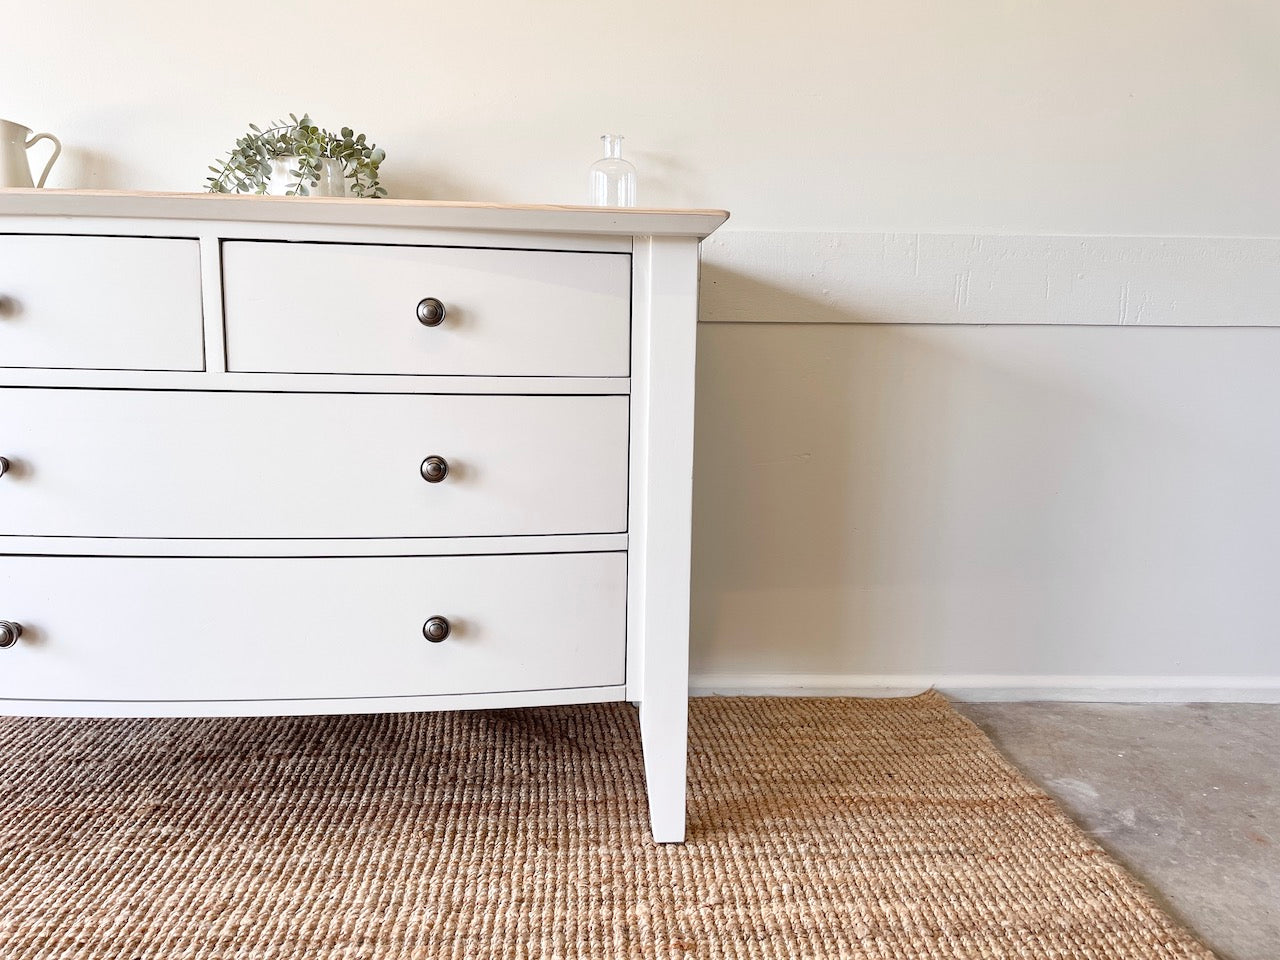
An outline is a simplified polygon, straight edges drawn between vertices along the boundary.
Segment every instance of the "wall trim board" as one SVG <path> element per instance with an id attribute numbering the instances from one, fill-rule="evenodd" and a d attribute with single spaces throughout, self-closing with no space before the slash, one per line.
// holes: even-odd
<path id="1" fill-rule="evenodd" d="M 1280 239 L 1258 238 L 991 235 L 743 231 L 720 230 L 703 243 L 702 321 L 707 322 L 748 322 L 1138 326 L 1280 326 Z"/>
<path id="2" fill-rule="evenodd" d="M 892 697 L 913 695 L 934 687 L 955 700 L 970 702 L 1003 702 L 1026 701 L 1153 703 L 1211 702 L 1280 703 L 1280 676 L 1097 676 L 1073 675 L 957 675 L 769 674 L 694 674 L 689 682 L 693 696 L 839 696 Z"/>

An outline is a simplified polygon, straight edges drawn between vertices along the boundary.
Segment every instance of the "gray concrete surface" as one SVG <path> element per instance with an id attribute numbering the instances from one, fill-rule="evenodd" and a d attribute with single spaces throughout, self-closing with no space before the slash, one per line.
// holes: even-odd
<path id="1" fill-rule="evenodd" d="M 1225 960 L 1278 960 L 1280 949 L 1280 705 L 1224 704 L 1129 705 L 1113 704 L 955 704 L 962 713 L 978 724 L 1016 765 L 1049 792 L 1083 828 L 1146 884 L 1163 906 Z"/>

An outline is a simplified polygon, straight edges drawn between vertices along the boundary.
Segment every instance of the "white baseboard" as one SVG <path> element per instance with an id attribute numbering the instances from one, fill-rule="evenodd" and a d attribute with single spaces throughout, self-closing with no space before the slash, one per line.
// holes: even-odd
<path id="1" fill-rule="evenodd" d="M 693 696 L 730 695 L 791 696 L 857 696 L 886 697 L 912 695 L 933 687 L 955 700 L 971 702 L 1024 701 L 1154 703 L 1206 702 L 1280 703 L 1280 676 L 1087 676 L 1061 675 L 905 675 L 815 674 L 694 674 L 689 684 Z"/>

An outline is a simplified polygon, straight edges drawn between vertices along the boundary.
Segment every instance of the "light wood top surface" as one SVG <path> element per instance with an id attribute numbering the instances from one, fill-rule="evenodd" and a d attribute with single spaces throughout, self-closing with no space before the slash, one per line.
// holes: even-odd
<path id="1" fill-rule="evenodd" d="M 634 235 L 691 236 L 703 239 L 728 219 L 727 211 L 596 207 L 563 205 L 529 205 L 389 199 L 284 197 L 188 193 L 0 188 L 0 216 L 43 217 L 91 217 L 129 219 L 183 219 L 372 226 L 389 226 L 468 230 Z"/>

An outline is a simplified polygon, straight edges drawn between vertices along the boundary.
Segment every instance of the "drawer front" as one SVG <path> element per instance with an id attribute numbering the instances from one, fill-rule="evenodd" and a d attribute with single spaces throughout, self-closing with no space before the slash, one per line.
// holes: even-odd
<path id="1" fill-rule="evenodd" d="M 267 242 L 226 242 L 222 246 L 228 367 L 237 372 L 626 377 L 629 370 L 630 254 Z M 435 326 L 425 326 L 418 316 L 419 303 L 430 298 L 441 302 L 445 318 Z"/>
<path id="2" fill-rule="evenodd" d="M 199 248 L 196 240 L 110 237 L 0 235 L 0 367 L 196 371 L 204 368 Z"/>
<path id="3" fill-rule="evenodd" d="M 491 396 L 365 395 L 59 390 L 9 388 L 0 397 L 0 452 L 11 464 L 0 480 L 0 535 L 241 538 L 420 537 L 621 532 L 626 529 L 628 408 L 625 396 Z M 449 470 L 441 482 L 426 482 L 421 466 L 431 456 L 443 457 Z"/>
<path id="4" fill-rule="evenodd" d="M 15 645 L 0 652 L 0 698 L 74 700 L 235 700 L 404 696 L 617 685 L 624 681 L 625 553 L 411 558 L 173 559 L 148 558 L 0 557 L 0 619 L 22 623 L 23 635 Z M 452 631 L 443 642 L 427 642 L 422 630 L 432 616 L 448 619 Z"/>

